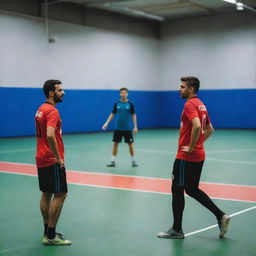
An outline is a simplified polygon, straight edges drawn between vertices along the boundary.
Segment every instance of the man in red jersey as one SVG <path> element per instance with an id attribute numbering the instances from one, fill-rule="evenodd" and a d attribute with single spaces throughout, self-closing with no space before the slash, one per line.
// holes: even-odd
<path id="1" fill-rule="evenodd" d="M 182 218 L 185 204 L 184 195 L 184 191 L 190 196 L 195 199 L 209 210 L 216 216 L 220 230 L 219 238 L 223 238 L 228 229 L 230 217 L 219 209 L 208 196 L 208 195 L 199 189 L 199 182 L 202 169 L 205 158 L 204 143 L 214 131 L 209 118 L 207 110 L 203 102 L 196 95 L 200 86 L 200 82 L 198 78 L 194 77 L 182 77 L 181 80 L 180 90 L 179 90 L 181 98 L 187 99 L 181 117 L 181 123 L 179 140 L 177 153 L 173 168 L 172 192 L 173 226 L 168 231 L 158 233 L 158 238 L 171 238 L 182 239 L 184 238 L 184 234 L 182 230 Z"/>
<path id="2" fill-rule="evenodd" d="M 45 245 L 70 245 L 72 241 L 65 240 L 61 234 L 56 232 L 55 230 L 67 192 L 67 187 L 66 174 L 64 162 L 64 146 L 62 138 L 62 128 L 61 130 L 62 122 L 58 111 L 56 108 L 56 104 L 63 101 L 64 91 L 62 88 L 62 83 L 58 80 L 48 80 L 44 83 L 43 90 L 46 97 L 46 102 L 40 106 L 36 113 L 35 119 L 36 123 L 37 146 L 36 159 L 36 163 L 38 171 L 39 186 L 42 193 L 40 204 L 40 207 L 44 222 L 44 235 L 41 242 Z"/>

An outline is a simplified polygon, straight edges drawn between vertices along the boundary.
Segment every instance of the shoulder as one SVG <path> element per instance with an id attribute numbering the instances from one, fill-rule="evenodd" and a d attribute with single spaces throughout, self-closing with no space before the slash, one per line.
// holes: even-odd
<path id="1" fill-rule="evenodd" d="M 58 109 L 49 104 L 44 104 L 46 105 L 48 105 L 44 108 L 46 116 L 59 116 L 59 112 Z"/>
<path id="2" fill-rule="evenodd" d="M 127 102 L 132 106 L 134 106 L 133 102 L 129 101 Z"/>

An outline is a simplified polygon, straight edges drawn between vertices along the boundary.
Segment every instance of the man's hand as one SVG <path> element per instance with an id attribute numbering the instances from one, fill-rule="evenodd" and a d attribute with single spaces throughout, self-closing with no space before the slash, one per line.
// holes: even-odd
<path id="1" fill-rule="evenodd" d="M 182 151 L 186 153 L 191 154 L 193 152 L 194 148 L 191 149 L 189 146 L 182 146 L 181 148 L 181 152 Z"/>
<path id="2" fill-rule="evenodd" d="M 65 166 L 64 160 L 63 159 L 59 159 L 58 161 L 57 159 L 57 163 L 60 165 L 60 169 L 64 168 Z"/>
<path id="3" fill-rule="evenodd" d="M 133 132 L 135 135 L 138 131 L 137 127 L 136 126 L 133 130 Z"/>
<path id="4" fill-rule="evenodd" d="M 102 127 L 103 130 L 106 130 L 108 126 L 108 124 L 106 122 Z"/>

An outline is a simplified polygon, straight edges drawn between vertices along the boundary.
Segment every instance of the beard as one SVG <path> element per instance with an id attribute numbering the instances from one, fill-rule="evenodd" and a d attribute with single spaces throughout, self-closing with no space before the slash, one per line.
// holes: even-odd
<path id="1" fill-rule="evenodd" d="M 58 97 L 54 92 L 54 99 L 55 103 L 63 102 L 62 101 L 62 97 Z"/>

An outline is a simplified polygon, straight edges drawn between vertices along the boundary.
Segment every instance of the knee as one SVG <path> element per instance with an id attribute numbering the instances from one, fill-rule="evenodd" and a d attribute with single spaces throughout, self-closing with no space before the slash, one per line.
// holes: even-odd
<path id="1" fill-rule="evenodd" d="M 197 187 L 185 187 L 185 190 L 186 194 L 192 197 L 194 197 L 194 196 L 196 193 L 198 189 Z"/>
<path id="2" fill-rule="evenodd" d="M 183 187 L 179 187 L 174 185 L 173 184 L 171 190 L 173 195 L 182 194 L 184 190 Z"/>
<path id="3" fill-rule="evenodd" d="M 50 202 L 53 195 L 52 193 L 44 192 L 42 194 L 41 200 L 48 202 Z"/>
<path id="4" fill-rule="evenodd" d="M 58 199 L 62 201 L 64 201 L 66 199 L 67 195 L 67 193 L 56 193 L 54 196 L 54 198 Z"/>

